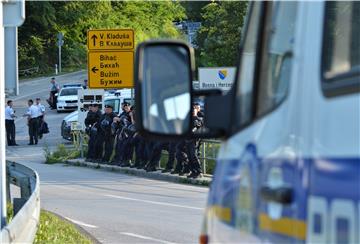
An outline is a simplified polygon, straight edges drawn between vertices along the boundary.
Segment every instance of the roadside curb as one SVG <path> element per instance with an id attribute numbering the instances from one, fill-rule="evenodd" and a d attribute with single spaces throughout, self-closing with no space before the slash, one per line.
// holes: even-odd
<path id="1" fill-rule="evenodd" d="M 88 168 L 100 169 L 108 171 L 121 173 L 131 175 L 147 178 L 166 181 L 177 183 L 196 185 L 208 187 L 211 183 L 212 179 L 211 177 L 204 176 L 198 179 L 189 179 L 185 176 L 172 175 L 168 173 L 161 173 L 161 171 L 151 172 L 147 172 L 142 169 L 137 169 L 126 167 L 120 167 L 115 165 L 111 165 L 95 163 L 87 162 L 83 159 L 73 159 L 65 161 L 65 163 L 73 166 L 90 167 Z"/>

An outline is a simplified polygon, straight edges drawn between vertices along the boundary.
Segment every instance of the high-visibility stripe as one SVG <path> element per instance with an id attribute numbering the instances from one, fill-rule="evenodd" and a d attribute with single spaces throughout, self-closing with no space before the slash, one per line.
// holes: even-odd
<path id="1" fill-rule="evenodd" d="M 232 218 L 231 213 L 231 209 L 226 207 L 222 207 L 218 205 L 213 205 L 208 209 L 209 213 L 214 215 L 221 220 L 229 223 L 229 221 L 230 223 Z"/>
<path id="2" fill-rule="evenodd" d="M 295 219 L 288 218 L 272 219 L 267 215 L 263 213 L 262 213 L 258 215 L 259 227 L 261 230 L 275 233 L 280 234 L 291 237 L 301 240 L 305 240 L 306 238 L 306 223 L 303 221 Z"/>

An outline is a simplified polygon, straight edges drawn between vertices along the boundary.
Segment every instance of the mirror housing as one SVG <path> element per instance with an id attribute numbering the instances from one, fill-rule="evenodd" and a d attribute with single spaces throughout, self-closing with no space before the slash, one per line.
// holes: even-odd
<path id="1" fill-rule="evenodd" d="M 137 121 L 136 126 L 139 132 L 145 136 L 150 136 L 153 138 L 169 140 L 177 138 L 189 138 L 191 134 L 191 115 L 190 111 L 192 98 L 192 83 L 194 72 L 194 56 L 193 49 L 185 43 L 180 41 L 166 40 L 160 40 L 158 41 L 149 41 L 139 44 L 136 50 L 134 80 L 135 80 L 136 118 Z"/>
<path id="2" fill-rule="evenodd" d="M 161 41 L 147 41 L 138 45 L 135 57 L 135 68 L 134 77 L 135 85 L 136 117 L 136 127 L 140 134 L 147 137 L 164 140 L 174 140 L 196 138 L 215 138 L 226 137 L 231 130 L 230 121 L 231 121 L 234 87 L 224 96 L 223 91 L 215 89 L 209 90 L 193 90 L 193 80 L 195 69 L 194 53 L 192 48 L 184 42 L 171 40 L 163 40 Z M 202 118 L 204 126 L 197 130 L 193 130 L 195 120 L 191 111 L 194 111 L 193 103 L 196 97 L 201 99 L 204 105 L 204 114 Z M 171 109 L 166 109 L 168 100 L 171 104 Z M 169 120 L 168 116 L 177 119 L 178 121 Z M 168 113 L 167 110 L 176 112 Z M 170 71 L 174 68 L 174 72 Z"/>

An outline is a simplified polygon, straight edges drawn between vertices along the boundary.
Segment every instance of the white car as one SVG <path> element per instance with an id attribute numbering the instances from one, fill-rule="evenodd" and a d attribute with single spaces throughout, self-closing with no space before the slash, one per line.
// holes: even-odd
<path id="1" fill-rule="evenodd" d="M 74 86 L 71 86 L 67 87 L 63 87 L 60 91 L 57 97 L 57 112 L 68 111 L 72 111 L 77 110 L 78 106 L 77 107 L 78 97 L 78 91 L 79 89 L 83 89 L 82 87 Z"/>

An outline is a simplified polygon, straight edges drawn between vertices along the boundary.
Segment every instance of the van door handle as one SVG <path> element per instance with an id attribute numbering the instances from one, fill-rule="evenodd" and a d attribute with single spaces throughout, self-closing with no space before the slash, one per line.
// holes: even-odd
<path id="1" fill-rule="evenodd" d="M 262 186 L 260 190 L 260 195 L 262 199 L 266 201 L 270 201 L 282 204 L 288 204 L 292 203 L 293 199 L 293 191 L 292 187 L 284 186 L 278 187 Z"/>

